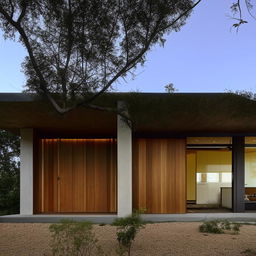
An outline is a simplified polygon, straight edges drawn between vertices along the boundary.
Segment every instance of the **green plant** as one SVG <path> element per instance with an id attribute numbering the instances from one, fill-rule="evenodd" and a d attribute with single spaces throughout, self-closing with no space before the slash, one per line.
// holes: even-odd
<path id="1" fill-rule="evenodd" d="M 234 234 L 238 234 L 239 233 L 241 224 L 237 223 L 232 223 L 227 220 L 213 220 L 211 221 L 207 221 L 200 225 L 199 227 L 199 231 L 205 233 L 209 233 L 222 234 L 228 232 L 226 231 L 230 231 L 234 233 Z"/>
<path id="2" fill-rule="evenodd" d="M 126 253 L 130 256 L 131 254 L 131 249 L 132 243 L 135 239 L 136 235 L 142 227 L 143 229 L 145 225 L 145 224 L 141 218 L 140 214 L 145 211 L 139 210 L 141 211 L 136 211 L 132 213 L 133 214 L 124 218 L 119 218 L 114 221 L 112 225 L 117 226 L 117 239 L 119 243 L 119 247 L 116 252 L 120 255 L 124 255 Z"/>
<path id="3" fill-rule="evenodd" d="M 212 233 L 219 234 L 224 233 L 223 229 L 218 225 L 218 221 L 214 220 L 215 221 L 209 221 L 205 222 L 201 225 L 199 227 L 199 231 L 205 233 Z"/>
<path id="4" fill-rule="evenodd" d="M 97 245 L 97 241 L 99 241 L 95 238 L 95 234 L 92 231 L 92 224 L 89 222 L 77 222 L 69 220 L 61 220 L 60 223 L 50 225 L 49 229 L 52 234 L 52 241 L 51 245 L 53 256 L 82 256 L 99 255 L 103 255 L 101 248 Z"/>
<path id="5" fill-rule="evenodd" d="M 241 252 L 247 256 L 255 256 L 256 254 L 256 250 L 252 249 L 249 249 L 249 248 Z"/>
<path id="6" fill-rule="evenodd" d="M 234 233 L 238 234 L 240 231 L 241 224 L 239 223 L 232 223 L 232 229 Z"/>

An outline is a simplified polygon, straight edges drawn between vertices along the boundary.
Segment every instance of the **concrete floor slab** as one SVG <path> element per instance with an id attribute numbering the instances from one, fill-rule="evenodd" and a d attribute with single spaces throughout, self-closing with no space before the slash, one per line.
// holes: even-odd
<path id="1" fill-rule="evenodd" d="M 146 214 L 142 215 L 143 219 L 147 221 L 158 222 L 199 222 L 218 219 L 226 219 L 231 221 L 248 222 L 256 222 L 256 213 L 188 213 L 186 214 Z"/>
<path id="2" fill-rule="evenodd" d="M 246 222 L 256 222 L 256 213 L 188 213 L 186 214 L 143 214 L 142 217 L 145 221 L 154 222 L 200 222 L 208 220 L 219 219 L 227 219 L 231 221 Z M 50 215 L 42 215 L 38 214 L 36 215 L 10 215 L 0 216 L 0 222 L 11 223 L 54 223 L 58 222 L 63 219 L 69 219 L 77 221 L 89 221 L 95 223 L 104 223 L 109 224 L 113 222 L 117 215 L 70 215 L 64 214 L 66 215 L 56 215 L 58 214 Z"/>
<path id="3" fill-rule="evenodd" d="M 56 214 L 52 215 L 47 215 L 43 214 L 43 215 L 39 214 L 33 215 L 22 215 L 16 214 L 18 215 L 10 215 L 0 216 L 0 224 L 1 222 L 10 223 L 55 223 L 61 221 L 59 220 L 67 219 L 77 221 L 89 221 L 95 223 L 102 223 L 109 224 L 113 222 L 116 217 L 117 219 L 117 215 L 75 215 L 71 214 L 59 215 Z"/>

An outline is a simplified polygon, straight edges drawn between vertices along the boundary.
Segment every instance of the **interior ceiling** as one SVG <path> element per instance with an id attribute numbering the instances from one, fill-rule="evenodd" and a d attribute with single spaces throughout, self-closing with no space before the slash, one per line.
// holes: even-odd
<path id="1" fill-rule="evenodd" d="M 126 101 L 130 116 L 133 121 L 133 132 L 139 135 L 156 135 L 160 136 L 171 135 L 201 135 L 209 133 L 216 134 L 224 134 L 241 133 L 256 134 L 256 102 L 237 95 L 218 93 L 208 94 L 198 93 L 177 93 L 173 94 L 163 93 L 109 93 L 98 99 L 95 103 L 104 106 L 115 107 L 118 100 Z M 96 136 L 116 136 L 116 114 L 112 112 L 94 110 L 85 108 L 80 108 L 63 115 L 58 114 L 47 102 L 30 95 L 18 94 L 8 94 L 0 93 L 0 128 L 9 130 L 18 133 L 20 128 L 35 128 L 42 133 L 54 134 L 63 135 L 61 134 Z"/>

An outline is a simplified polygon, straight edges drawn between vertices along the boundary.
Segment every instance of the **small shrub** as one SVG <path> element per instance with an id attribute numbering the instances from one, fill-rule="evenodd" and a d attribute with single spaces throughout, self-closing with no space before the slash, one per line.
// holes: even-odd
<path id="1" fill-rule="evenodd" d="M 118 255 L 123 255 L 126 253 L 130 256 L 131 254 L 131 249 L 132 243 L 135 239 L 136 235 L 142 227 L 143 229 L 145 225 L 139 214 L 142 213 L 142 209 L 141 211 L 136 211 L 131 215 L 127 217 L 123 218 L 119 218 L 114 221 L 112 225 L 117 226 L 117 239 L 119 243 L 119 247 L 117 250 Z"/>
<path id="2" fill-rule="evenodd" d="M 247 249 L 242 252 L 242 253 L 246 255 L 247 256 L 255 256 L 256 254 L 256 250 L 252 249 Z"/>
<path id="3" fill-rule="evenodd" d="M 238 223 L 232 223 L 227 220 L 213 220 L 211 221 L 207 221 L 200 225 L 199 227 L 199 231 L 205 233 L 209 233 L 222 234 L 227 232 L 228 231 L 229 231 L 235 234 L 238 234 L 240 230 L 240 226 L 242 226 Z"/>
<path id="4" fill-rule="evenodd" d="M 224 233 L 223 229 L 218 225 L 218 221 L 207 221 L 209 222 L 204 222 L 203 224 L 199 226 L 199 231 L 205 233 L 212 233 L 219 234 Z"/>
<path id="5" fill-rule="evenodd" d="M 97 241 L 99 241 L 95 238 L 95 234 L 92 231 L 92 224 L 89 222 L 78 222 L 67 220 L 63 220 L 59 223 L 50 225 L 49 229 L 52 234 L 52 241 L 51 245 L 53 256 L 83 256 L 98 255 L 102 255 L 101 247 L 97 246 Z"/>

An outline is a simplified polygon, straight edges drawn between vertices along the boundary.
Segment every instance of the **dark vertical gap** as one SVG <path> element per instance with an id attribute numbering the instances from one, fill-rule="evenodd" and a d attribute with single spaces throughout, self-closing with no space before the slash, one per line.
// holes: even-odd
<path id="1" fill-rule="evenodd" d="M 34 128 L 33 137 L 33 212 L 34 214 L 40 212 L 39 207 L 40 209 L 39 202 L 39 197 L 40 193 L 39 188 L 39 163 L 38 165 L 39 159 L 39 152 L 40 154 L 39 147 L 39 140 L 37 136 L 37 132 Z"/>
<path id="2" fill-rule="evenodd" d="M 245 192 L 244 184 L 245 182 L 245 169 L 244 152 L 245 138 L 243 137 L 233 137 L 232 148 L 232 206 L 233 212 L 244 212 L 245 210 L 244 196 Z"/>

